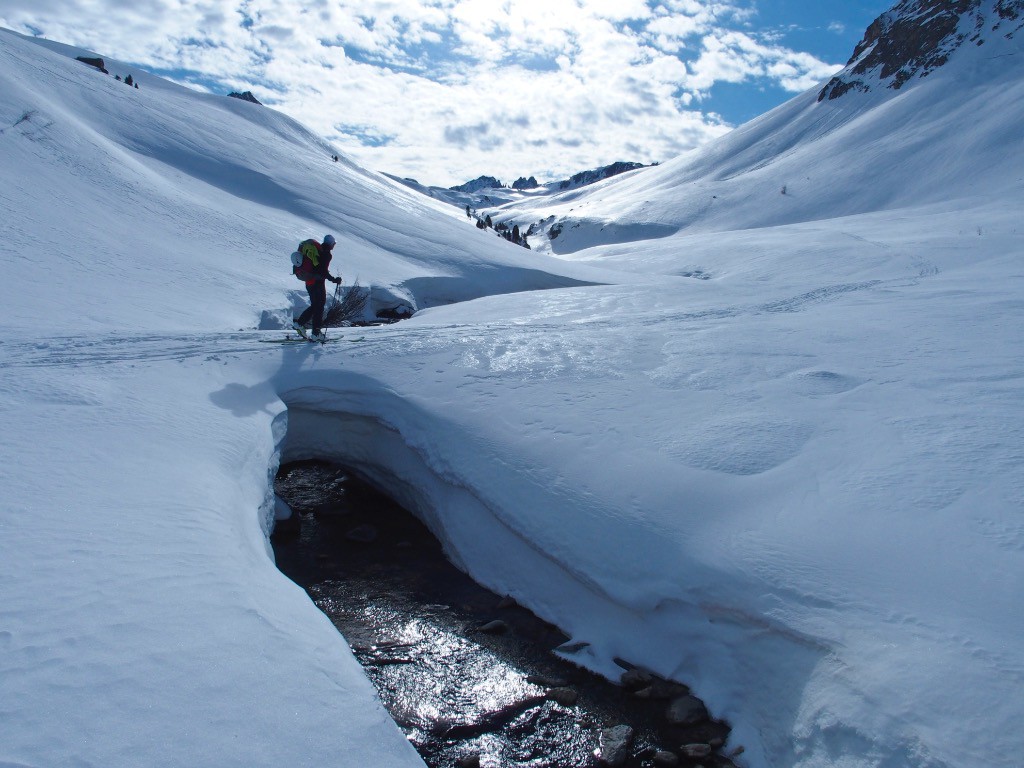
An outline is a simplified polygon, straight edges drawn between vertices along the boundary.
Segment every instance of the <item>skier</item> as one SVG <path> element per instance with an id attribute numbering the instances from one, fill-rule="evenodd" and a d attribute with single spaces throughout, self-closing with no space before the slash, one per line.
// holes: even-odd
<path id="1" fill-rule="evenodd" d="M 304 280 L 311 305 L 297 318 L 293 320 L 292 327 L 301 335 L 313 341 L 325 342 L 326 336 L 321 329 L 326 301 L 326 292 L 325 281 L 329 280 L 336 284 L 341 284 L 341 277 L 333 277 L 329 270 L 332 254 L 336 241 L 333 235 L 327 233 L 322 244 L 312 239 L 303 242 L 300 246 L 299 251 L 309 250 L 308 245 L 315 246 L 315 255 L 312 259 L 312 278 Z M 312 322 L 312 334 L 307 337 L 305 327 Z"/>

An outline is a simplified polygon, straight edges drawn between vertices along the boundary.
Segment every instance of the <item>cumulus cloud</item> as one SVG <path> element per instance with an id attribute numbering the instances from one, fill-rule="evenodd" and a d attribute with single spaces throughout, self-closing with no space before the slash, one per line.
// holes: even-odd
<path id="1" fill-rule="evenodd" d="M 438 0 L 204 0 L 186 4 L 176 0 L 119 0 L 103 3 L 74 0 L 5 0 L 0 25 L 84 47 L 170 75 L 180 82 L 222 83 L 226 89 L 252 89 L 263 102 L 299 119 L 366 166 L 434 184 L 456 184 L 485 171 L 505 179 L 526 175 L 555 178 L 618 160 L 654 161 L 668 159 L 730 129 L 717 115 L 697 110 L 717 83 L 768 83 L 795 93 L 812 86 L 840 68 L 753 32 L 754 6 L 728 0 Z"/>
<path id="2" fill-rule="evenodd" d="M 703 37 L 701 54 L 691 67 L 691 77 L 687 83 L 694 91 L 705 91 L 718 82 L 738 83 L 757 78 L 769 80 L 791 92 L 799 92 L 807 89 L 834 73 L 840 66 L 822 62 L 810 54 L 793 51 L 783 47 L 759 41 L 746 33 L 735 31 L 714 31 Z"/>

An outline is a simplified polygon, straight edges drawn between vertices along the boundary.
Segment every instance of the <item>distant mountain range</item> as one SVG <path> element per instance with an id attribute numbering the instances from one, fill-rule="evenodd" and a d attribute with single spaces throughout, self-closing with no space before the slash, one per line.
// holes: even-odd
<path id="1" fill-rule="evenodd" d="M 593 184 L 608 178 L 649 166 L 635 162 L 618 161 L 609 165 L 580 172 L 567 179 L 542 184 L 533 176 L 520 178 L 508 186 L 494 176 L 484 175 L 460 185 L 447 188 L 426 186 L 413 179 L 388 175 L 391 179 L 433 198 L 461 207 L 480 208 L 490 208 L 525 198 L 552 194 Z"/>
<path id="2" fill-rule="evenodd" d="M 550 191 L 561 191 L 591 184 L 604 179 L 629 171 L 645 167 L 642 163 L 618 161 L 612 164 L 575 174 L 568 179 L 542 185 L 532 176 L 528 178 L 521 177 L 510 185 L 512 189 L 521 191 L 532 190 L 543 188 Z M 462 185 L 450 187 L 451 191 L 470 193 L 480 192 L 484 190 L 501 190 L 507 188 L 502 182 L 493 176 L 481 176 Z"/>

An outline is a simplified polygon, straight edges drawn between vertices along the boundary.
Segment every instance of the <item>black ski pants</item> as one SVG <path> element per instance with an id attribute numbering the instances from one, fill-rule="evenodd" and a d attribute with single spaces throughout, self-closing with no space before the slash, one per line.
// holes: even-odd
<path id="1" fill-rule="evenodd" d="M 310 306 L 299 316 L 298 321 L 300 324 L 305 325 L 311 321 L 313 333 L 318 333 L 321 329 L 323 318 L 323 313 L 325 308 L 327 295 L 326 292 L 325 280 L 321 279 L 306 285 L 307 290 L 310 300 Z"/>

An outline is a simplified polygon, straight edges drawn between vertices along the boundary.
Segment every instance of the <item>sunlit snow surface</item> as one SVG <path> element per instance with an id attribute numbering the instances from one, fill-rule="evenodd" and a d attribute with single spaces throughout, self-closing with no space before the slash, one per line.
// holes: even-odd
<path id="1" fill-rule="evenodd" d="M 343 641 L 302 592 L 275 571 L 266 542 L 272 507 L 270 480 L 281 457 L 342 459 L 388 487 L 439 535 L 453 559 L 498 593 L 509 594 L 586 645 L 576 661 L 612 675 L 616 655 L 693 686 L 715 715 L 730 720 L 750 766 L 1013 766 L 1023 752 L 1024 445 L 1021 106 L 1024 102 L 1016 42 L 998 42 L 900 92 L 817 105 L 811 92 L 696 156 L 609 182 L 564 207 L 590 206 L 564 259 L 509 246 L 452 210 L 330 156 L 333 150 L 281 115 L 245 102 L 192 93 L 137 73 L 135 90 L 48 47 L 0 31 L 0 299 L 3 303 L 0 489 L 0 762 L 22 765 L 418 765 L 420 760 L 387 716 Z M 275 332 L 255 330 L 265 310 L 284 316 L 304 300 L 286 265 L 297 240 L 335 232 L 340 273 L 425 311 L 398 325 L 361 331 L 366 341 L 316 347 L 261 344 Z M 600 221 L 619 221 L 614 244 L 575 250 L 600 241 Z"/>

